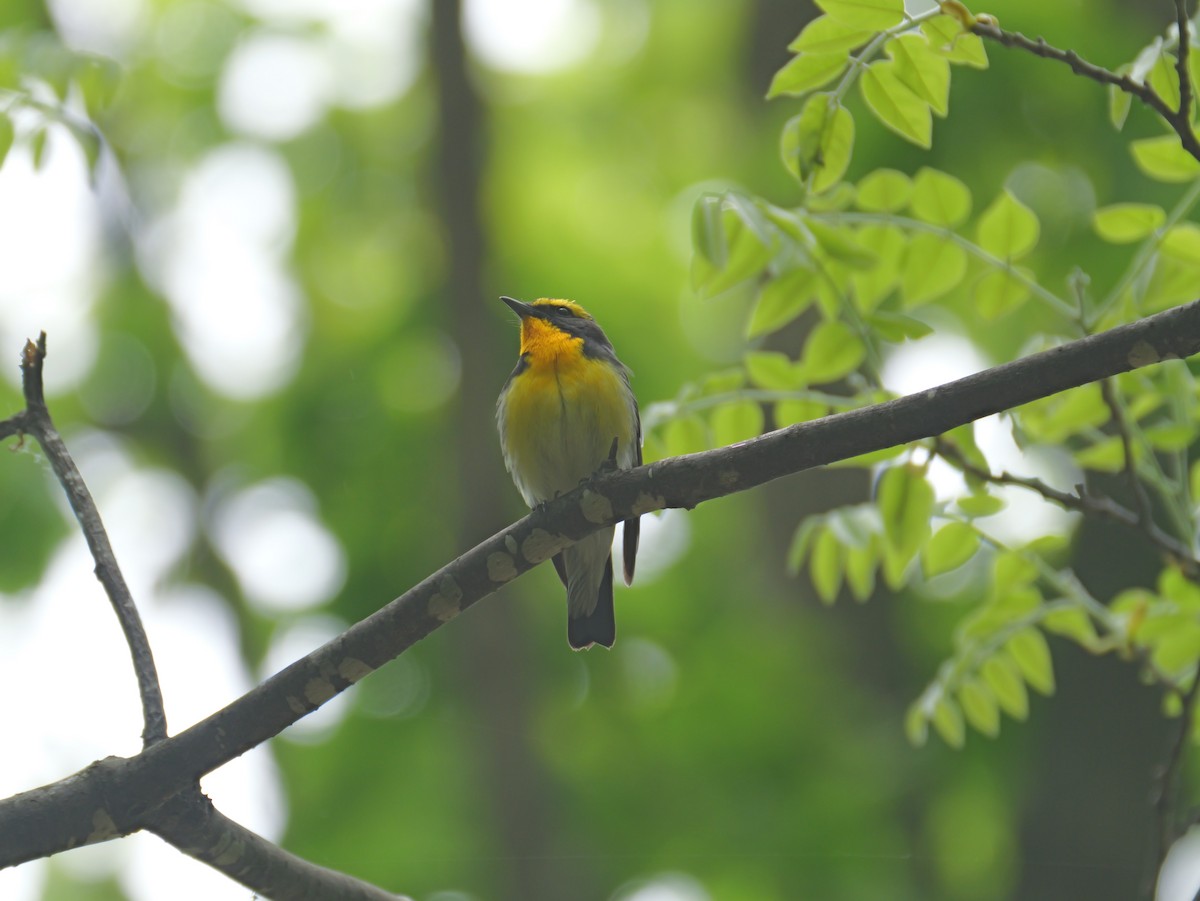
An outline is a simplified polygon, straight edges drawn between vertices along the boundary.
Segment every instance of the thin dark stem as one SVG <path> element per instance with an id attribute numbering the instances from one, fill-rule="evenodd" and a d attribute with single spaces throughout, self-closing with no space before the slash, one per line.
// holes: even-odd
<path id="1" fill-rule="evenodd" d="M 140 693 L 144 722 L 142 737 L 144 747 L 168 737 L 163 700 L 150 645 L 135 604 L 121 572 L 94 501 L 80 473 L 55 427 L 45 402 L 42 375 L 46 349 L 46 334 L 42 332 L 37 343 L 26 342 L 21 365 L 26 410 L 6 423 L 20 418 L 19 431 L 33 436 L 42 448 L 67 497 L 81 527 L 95 563 L 95 573 L 107 594 L 129 647 Z"/>
<path id="2" fill-rule="evenodd" d="M 965 458 L 955 445 L 945 439 L 937 438 L 934 446 L 935 452 L 963 472 L 993 484 L 1018 486 L 1027 489 L 1064 508 L 1140 530 L 1161 552 L 1187 576 L 1194 581 L 1200 580 L 1200 563 L 1186 547 L 1147 518 L 1103 496 L 1094 496 L 1086 493 L 1074 494 L 1058 490 L 1037 479 L 1018 476 L 1005 472 L 995 474 L 974 464 Z"/>
<path id="3" fill-rule="evenodd" d="M 1190 131 L 1191 109 L 1193 92 L 1189 74 L 1190 28 L 1186 0 L 1175 0 L 1175 4 L 1178 38 L 1177 49 L 1176 70 L 1179 83 L 1180 101 L 1176 116 L 1176 122 L 1181 124 Z"/>
<path id="4" fill-rule="evenodd" d="M 1021 33 L 1004 30 L 991 21 L 976 21 L 971 27 L 972 33 L 1010 48 L 1018 49 L 1067 65 L 1074 73 L 1103 85 L 1112 86 L 1138 99 L 1155 111 L 1169 124 L 1179 137 L 1183 148 L 1194 158 L 1200 161 L 1200 142 L 1192 130 L 1190 122 L 1190 84 L 1186 87 L 1189 107 L 1182 106 L 1177 110 L 1171 109 L 1159 94 L 1146 84 L 1134 81 L 1128 74 L 1120 74 L 1083 60 L 1074 50 L 1064 50 L 1048 44 L 1043 38 L 1031 39 Z M 1182 59 L 1176 66 L 1186 77 L 1187 69 L 1185 47 L 1181 52 Z M 1185 77 L 1180 86 L 1182 97 L 1187 83 Z"/>
<path id="5" fill-rule="evenodd" d="M 1122 444 L 1124 463 L 1124 470 L 1132 492 L 1139 525 L 1145 528 L 1153 525 L 1152 514 L 1148 497 L 1143 484 L 1137 473 L 1131 430 L 1111 379 L 1105 379 L 1099 383 L 1104 401 L 1108 407 Z"/>

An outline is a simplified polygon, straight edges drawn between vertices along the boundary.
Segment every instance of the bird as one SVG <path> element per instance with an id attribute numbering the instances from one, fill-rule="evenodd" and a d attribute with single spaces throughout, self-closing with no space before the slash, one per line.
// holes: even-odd
<path id="1" fill-rule="evenodd" d="M 528 303 L 506 296 L 500 298 L 520 319 L 519 358 L 497 401 L 497 422 L 505 465 L 522 497 L 534 510 L 593 476 L 610 458 L 622 470 L 642 464 L 642 437 L 639 410 L 630 381 L 630 370 L 619 360 L 609 339 L 594 318 L 579 304 L 569 300 L 542 298 Z M 552 561 L 567 591 L 569 645 L 578 651 L 597 644 L 611 649 L 615 639 L 612 550 L 615 527 L 604 528 L 553 556 Z M 623 538 L 624 580 L 632 583 L 639 538 L 639 517 L 624 523 Z"/>

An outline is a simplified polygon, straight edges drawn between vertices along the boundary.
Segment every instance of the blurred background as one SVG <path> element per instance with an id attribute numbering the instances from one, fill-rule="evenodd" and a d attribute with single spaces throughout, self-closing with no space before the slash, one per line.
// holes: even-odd
<path id="1" fill-rule="evenodd" d="M 186 728 L 522 514 L 495 440 L 494 399 L 516 358 L 517 326 L 497 295 L 571 297 L 593 311 L 630 367 L 643 410 L 742 357 L 747 297 L 698 302 L 688 288 L 691 204 L 702 191 L 738 186 L 787 204 L 798 196 L 777 155 L 779 129 L 799 104 L 761 99 L 813 5 L 774 0 L 5 0 L 0 27 L 19 30 L 25 54 L 50 53 L 54 41 L 119 62 L 112 101 L 95 115 L 107 141 L 92 169 L 80 141 L 29 108 L 15 114 L 18 139 L 0 171 L 0 375 L 0 416 L 20 409 L 18 354 L 26 338 L 47 330 L 50 406 L 96 497 L 143 613 L 159 665 L 171 731 Z M 953 626 L 977 598 L 968 588 L 821 607 L 806 580 L 788 579 L 783 557 L 802 516 L 867 495 L 864 471 L 807 472 L 760 491 L 645 519 L 638 582 L 616 595 L 619 640 L 613 652 L 567 650 L 562 592 L 549 567 L 529 573 L 274 741 L 206 778 L 203 786 L 223 811 L 304 856 L 425 901 L 767 901 L 791 899 L 1130 899 L 1142 888 L 1151 840 L 1151 788 L 1170 739 L 1157 692 L 1139 686 L 1132 667 L 1055 643 L 1058 692 L 992 742 L 971 734 L 964 752 L 906 744 L 902 718 L 947 651 Z M 0 783 L 4 795 L 56 779 L 101 756 L 137 752 L 141 713 L 125 647 L 60 493 L 34 445 L 0 458 L 0 654 L 22 683 L 5 697 Z M 1007 183 L 1043 218 L 1040 266 L 1056 279 L 1079 263 L 1102 280 L 1117 268 L 1084 239 L 1095 204 L 1172 195 L 1133 172 L 1122 137 L 1107 126 L 1105 92 L 1046 63 L 989 48 L 991 71 L 956 70 L 949 120 L 937 122 L 932 152 L 916 150 L 861 116 L 851 178 L 878 166 L 945 168 L 987 197 Z M 142 834 L 0 872 L 4 899 L 246 899 L 250 892 Z M 1114 66 L 1131 59 L 1170 19 L 1171 3 L 1007 0 L 990 9 L 1006 24 Z M 1030 508 L 1010 524 L 1018 537 L 1068 530 L 1089 589 L 1102 599 L 1156 571 L 1120 535 Z M 892 386 L 929 384 L 1018 355 L 1031 327 L 1017 318 L 891 361 Z M 1126 131 L 1156 133 L 1150 118 L 1135 114 Z M 646 458 L 661 456 L 670 443 L 651 433 Z M 34 98 L 57 104 L 51 85 L 37 83 Z"/>

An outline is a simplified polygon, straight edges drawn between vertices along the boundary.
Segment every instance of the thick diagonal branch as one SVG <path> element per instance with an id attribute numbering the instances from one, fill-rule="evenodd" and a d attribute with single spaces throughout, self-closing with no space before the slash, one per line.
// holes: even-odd
<path id="1" fill-rule="evenodd" d="M 282 731 L 506 583 L 587 535 L 631 516 L 666 508 L 691 508 L 706 501 L 743 491 L 783 476 L 885 448 L 929 438 L 989 415 L 1132 369 L 1200 352 L 1200 300 L 907 397 L 785 428 L 735 445 L 607 474 L 550 503 L 476 546 L 367 618 L 208 718 L 128 759 L 111 758 L 59 782 L 0 801 L 0 867 L 139 829 L 153 809 L 206 774 Z"/>

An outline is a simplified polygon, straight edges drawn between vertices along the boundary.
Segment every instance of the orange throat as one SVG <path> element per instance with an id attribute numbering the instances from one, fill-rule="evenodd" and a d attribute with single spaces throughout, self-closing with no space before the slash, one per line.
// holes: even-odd
<path id="1" fill-rule="evenodd" d="M 520 354 L 528 355 L 529 363 L 534 366 L 552 364 L 562 355 L 572 351 L 581 350 L 575 345 L 582 345 L 583 339 L 569 334 L 555 327 L 541 318 L 529 317 L 521 321 Z"/>

